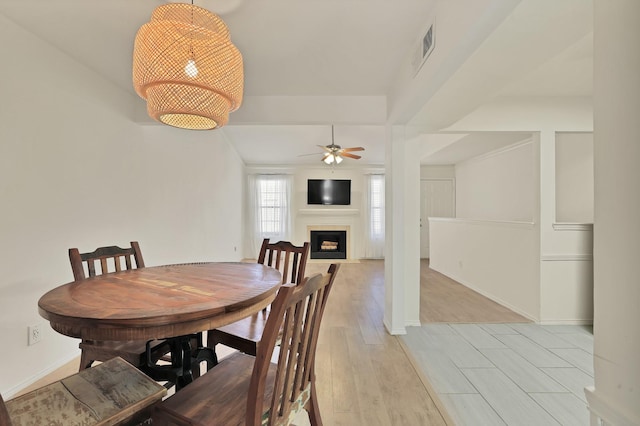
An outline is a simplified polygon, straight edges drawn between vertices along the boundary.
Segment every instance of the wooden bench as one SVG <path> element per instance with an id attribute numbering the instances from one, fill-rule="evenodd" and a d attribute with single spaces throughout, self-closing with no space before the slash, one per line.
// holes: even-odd
<path id="1" fill-rule="evenodd" d="M 154 406 L 166 393 L 165 387 L 152 380 L 130 364 L 118 357 L 18 397 L 4 403 L 0 396 L 0 425 L 5 426 L 65 424 L 63 425 L 135 425 L 144 424 L 149 419 Z"/>

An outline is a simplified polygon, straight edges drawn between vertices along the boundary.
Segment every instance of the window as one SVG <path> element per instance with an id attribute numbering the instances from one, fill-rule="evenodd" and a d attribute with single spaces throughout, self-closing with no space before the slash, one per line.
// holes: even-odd
<path id="1" fill-rule="evenodd" d="M 285 224 L 283 218 L 285 214 L 284 210 L 288 208 L 286 185 L 286 179 L 274 179 L 270 176 L 268 177 L 259 177 L 257 181 L 258 201 L 258 208 L 261 234 L 265 237 L 280 235 L 284 232 Z"/>
<path id="2" fill-rule="evenodd" d="M 385 179 L 384 175 L 368 175 L 366 178 L 365 199 L 366 213 L 366 228 L 364 254 L 366 258 L 384 258 L 385 230 Z"/>
<path id="3" fill-rule="evenodd" d="M 384 238 L 384 210 L 385 206 L 384 199 L 384 176 L 380 175 L 372 175 L 370 181 L 370 185 L 369 189 L 370 193 L 370 227 L 369 231 L 372 238 Z"/>
<path id="4" fill-rule="evenodd" d="M 250 175 L 249 180 L 249 214 L 250 224 L 248 235 L 249 251 L 257 256 L 263 238 L 269 238 L 274 241 L 283 240 L 290 240 L 291 224 L 290 216 L 292 176 L 288 175 Z"/>

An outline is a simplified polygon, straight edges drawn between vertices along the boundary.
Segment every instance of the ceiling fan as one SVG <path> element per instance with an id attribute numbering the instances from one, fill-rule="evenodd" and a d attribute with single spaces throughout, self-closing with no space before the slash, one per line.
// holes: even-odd
<path id="1" fill-rule="evenodd" d="M 322 161 L 329 165 L 332 164 L 339 164 L 343 161 L 343 157 L 355 159 L 359 159 L 362 157 L 359 155 L 353 154 L 350 152 L 359 151 L 364 151 L 364 147 L 357 147 L 343 148 L 340 146 L 335 144 L 334 137 L 334 127 L 333 124 L 331 128 L 332 134 L 331 144 L 326 146 L 318 145 L 321 148 L 326 151 L 323 156 L 321 160 Z"/>

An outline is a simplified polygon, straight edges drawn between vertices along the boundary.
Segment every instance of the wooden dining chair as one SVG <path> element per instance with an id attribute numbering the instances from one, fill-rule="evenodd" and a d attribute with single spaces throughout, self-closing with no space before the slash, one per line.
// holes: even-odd
<path id="1" fill-rule="evenodd" d="M 130 248 L 121 248 L 117 246 L 99 247 L 94 252 L 82 253 L 76 248 L 69 249 L 69 257 L 75 281 L 79 281 L 102 274 L 145 267 L 144 260 L 138 242 L 133 241 Z M 96 341 L 83 339 L 80 344 L 81 353 L 80 370 L 88 368 L 96 361 L 105 361 L 115 357 L 120 357 L 136 367 L 143 368 L 147 366 L 148 359 L 152 359 L 154 363 L 162 357 L 170 352 L 170 347 L 162 340 L 151 341 L 149 346 L 150 354 L 147 354 L 147 341 Z"/>
<path id="2" fill-rule="evenodd" d="M 166 389 L 120 358 L 114 358 L 93 368 L 85 369 L 73 375 L 18 396 L 5 402 L 0 394 L 0 426 L 39 425 L 96 425 L 149 424 L 153 405 L 159 402 L 167 393 Z"/>
<path id="3" fill-rule="evenodd" d="M 282 283 L 300 284 L 303 279 L 309 254 L 309 243 L 305 242 L 302 246 L 296 246 L 289 242 L 283 241 L 271 243 L 267 237 L 262 244 L 258 259 L 259 263 L 278 269 L 282 275 Z M 216 344 L 221 344 L 251 355 L 255 356 L 257 343 L 261 338 L 268 315 L 268 308 L 258 313 L 226 326 L 208 332 L 207 341 L 207 346 L 215 350 Z"/>
<path id="4" fill-rule="evenodd" d="M 114 357 L 120 357 L 137 367 L 156 380 L 166 382 L 167 389 L 174 385 L 178 389 L 191 382 L 192 378 L 200 375 L 200 362 L 206 362 L 209 369 L 218 362 L 214 351 L 208 347 L 204 347 L 202 333 L 148 341 L 104 341 L 82 340 L 80 344 L 81 354 L 80 370 L 90 367 L 95 361 L 105 361 Z M 117 246 L 101 247 L 90 253 L 80 253 L 77 248 L 68 249 L 75 282 L 103 274 L 145 267 L 144 260 L 138 242 L 133 241 L 130 248 L 121 248 Z M 185 344 L 190 348 L 191 356 L 190 362 L 195 368 L 189 370 L 190 377 L 186 377 L 182 365 L 185 361 Z M 159 363 L 160 359 L 166 362 Z"/>
<path id="5" fill-rule="evenodd" d="M 330 291 L 340 265 L 332 264 L 326 274 L 317 274 L 297 286 L 289 284 L 282 287 L 272 305 L 255 358 L 239 352 L 228 357 L 189 386 L 157 405 L 152 420 L 153 424 L 161 426 L 174 425 L 289 425 L 295 414 L 304 409 L 308 412 L 311 425 L 316 426 L 322 425 L 316 390 L 315 358 L 320 326 Z M 281 336 L 277 364 L 271 362 L 281 332 Z"/>

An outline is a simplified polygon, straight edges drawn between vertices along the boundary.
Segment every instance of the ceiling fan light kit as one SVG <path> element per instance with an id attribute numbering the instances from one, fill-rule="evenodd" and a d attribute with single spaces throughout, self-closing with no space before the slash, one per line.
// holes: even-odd
<path id="1" fill-rule="evenodd" d="M 334 163 L 336 164 L 340 164 L 343 160 L 343 159 L 340 155 L 336 154 L 327 154 L 322 158 L 324 162 L 329 165 Z"/>
<path id="2" fill-rule="evenodd" d="M 150 22 L 143 25 L 136 35 L 133 56 L 133 85 L 137 94 L 147 101 L 147 110 L 150 117 L 165 124 L 183 129 L 206 130 L 222 127 L 228 122 L 229 114 L 241 106 L 243 95 L 243 60 L 241 54 L 231 41 L 228 28 L 219 16 L 201 7 L 184 3 L 169 3 L 160 6 L 153 11 Z"/>
<path id="3" fill-rule="evenodd" d="M 341 146 L 335 144 L 334 137 L 334 129 L 333 124 L 331 128 L 332 134 L 331 144 L 326 146 L 318 145 L 318 146 L 326 151 L 321 161 L 328 165 L 335 165 L 339 164 L 343 161 L 344 157 L 355 159 L 359 159 L 362 157 L 350 152 L 357 151 L 364 151 L 364 147 L 341 148 Z"/>

